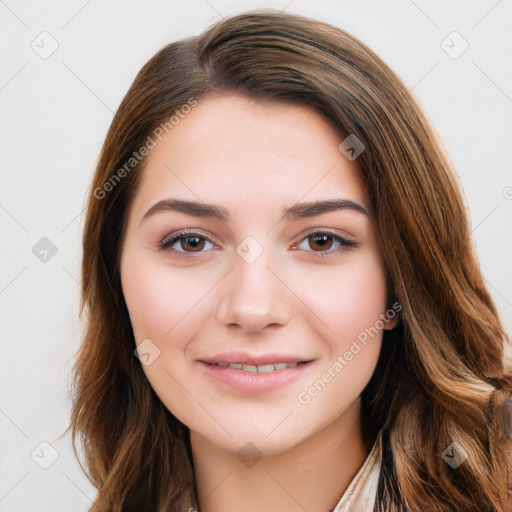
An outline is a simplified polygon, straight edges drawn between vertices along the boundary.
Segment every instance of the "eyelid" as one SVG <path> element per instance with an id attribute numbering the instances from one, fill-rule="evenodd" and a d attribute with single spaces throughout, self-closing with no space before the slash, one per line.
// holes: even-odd
<path id="1" fill-rule="evenodd" d="M 302 235 L 298 242 L 294 244 L 292 248 L 295 250 L 301 250 L 304 252 L 309 253 L 314 257 L 327 257 L 337 255 L 353 248 L 358 247 L 359 243 L 355 241 L 353 237 L 341 231 L 325 228 L 314 228 Z M 337 249 L 332 249 L 330 248 L 324 251 L 306 250 L 298 249 L 296 247 L 312 235 L 326 235 L 331 237 L 334 241 L 338 243 L 341 247 Z"/>
<path id="2" fill-rule="evenodd" d="M 356 240 L 354 236 L 344 231 L 339 229 L 329 228 L 316 227 L 308 230 L 304 233 L 299 236 L 301 236 L 300 241 L 309 236 L 313 234 L 321 233 L 322 234 L 328 234 L 332 236 L 336 236 L 342 238 L 348 242 L 352 242 L 352 243 L 356 244 Z"/>
<path id="3" fill-rule="evenodd" d="M 168 234 L 162 238 L 162 239 L 159 243 L 159 248 L 164 250 L 169 249 L 169 247 L 165 247 L 173 244 L 182 237 L 188 236 L 192 236 L 196 235 L 213 244 L 216 245 L 216 242 L 208 235 L 201 230 L 197 228 L 185 228 Z M 193 254 L 192 252 L 188 254 Z"/>

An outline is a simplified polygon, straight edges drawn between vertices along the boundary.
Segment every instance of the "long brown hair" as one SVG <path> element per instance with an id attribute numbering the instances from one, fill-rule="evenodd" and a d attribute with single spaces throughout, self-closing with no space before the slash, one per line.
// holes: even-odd
<path id="1" fill-rule="evenodd" d="M 71 425 L 74 450 L 80 442 L 85 458 L 85 470 L 99 492 L 91 510 L 128 511 L 186 511 L 197 506 L 188 428 L 175 418 L 155 395 L 134 353 L 135 342 L 121 287 L 119 260 L 129 210 L 146 160 L 134 154 L 159 132 L 177 110 L 217 92 L 238 92 L 257 100 L 309 105 L 326 118 L 343 138 L 353 134 L 366 146 L 357 161 L 371 196 L 391 294 L 403 306 L 397 328 L 385 332 L 380 356 L 374 375 L 362 395 L 363 434 L 371 440 L 381 428 L 385 435 L 385 450 L 376 510 L 510 512 L 508 487 L 512 477 L 509 441 L 496 425 L 495 408 L 512 393 L 511 370 L 504 365 L 504 346 L 508 339 L 482 277 L 471 240 L 468 217 L 451 164 L 435 134 L 405 85 L 376 54 L 347 32 L 318 21 L 270 10 L 259 10 L 222 20 L 199 36 L 172 43 L 160 50 L 139 72 L 116 113 L 105 140 L 89 194 L 83 241 L 81 318 L 85 318 L 85 333 L 75 366 Z M 458 468 L 452 468 L 441 455 L 454 442 L 468 457 Z"/>

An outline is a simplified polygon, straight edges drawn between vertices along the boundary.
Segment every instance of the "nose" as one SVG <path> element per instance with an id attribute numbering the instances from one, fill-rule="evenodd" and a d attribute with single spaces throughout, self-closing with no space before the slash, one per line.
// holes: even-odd
<path id="1" fill-rule="evenodd" d="M 269 268 L 265 252 L 250 264 L 237 256 L 232 270 L 224 281 L 216 316 L 218 321 L 228 326 L 237 325 L 247 332 L 256 333 L 268 326 L 283 326 L 289 323 L 292 316 L 293 304 L 293 296 L 286 286 L 276 270 Z"/>

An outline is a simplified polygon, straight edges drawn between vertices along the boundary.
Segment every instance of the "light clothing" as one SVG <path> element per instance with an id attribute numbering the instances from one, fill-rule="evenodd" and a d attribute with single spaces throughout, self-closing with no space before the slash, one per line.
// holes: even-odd
<path id="1" fill-rule="evenodd" d="M 381 467 L 382 449 L 382 432 L 380 432 L 377 437 L 370 453 L 357 473 L 351 482 L 349 486 L 332 512 L 372 512 L 375 504 Z"/>

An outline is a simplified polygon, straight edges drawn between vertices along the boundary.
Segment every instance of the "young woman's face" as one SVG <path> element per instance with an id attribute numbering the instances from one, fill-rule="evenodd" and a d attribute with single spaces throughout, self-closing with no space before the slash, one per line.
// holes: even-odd
<path id="1" fill-rule="evenodd" d="M 255 103 L 235 94 L 204 98 L 150 150 L 139 191 L 131 207 L 121 261 L 122 285 L 145 375 L 165 406 L 197 435 L 234 452 L 251 442 L 261 454 L 277 454 L 313 436 L 337 420 L 357 419 L 358 397 L 373 373 L 380 350 L 386 301 L 385 276 L 368 194 L 355 163 L 337 149 L 342 140 L 319 114 L 305 107 Z M 338 207 L 326 207 L 328 201 L 338 201 Z M 240 370 L 225 364 L 245 365 Z"/>

